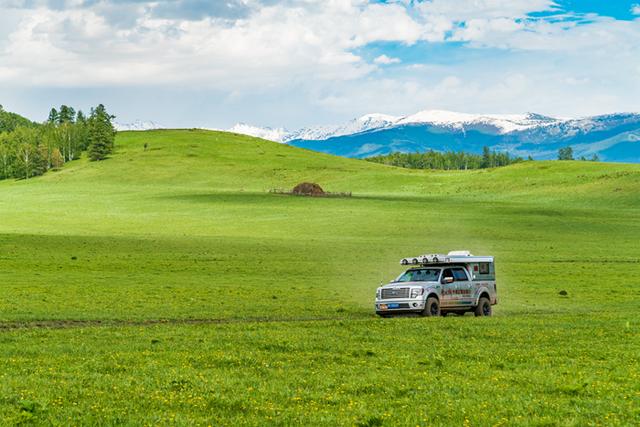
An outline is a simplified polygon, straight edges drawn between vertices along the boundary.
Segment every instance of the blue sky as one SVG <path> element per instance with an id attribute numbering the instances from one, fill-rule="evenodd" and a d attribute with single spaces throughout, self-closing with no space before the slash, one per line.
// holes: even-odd
<path id="1" fill-rule="evenodd" d="M 66 103 L 85 109 L 102 102 L 122 121 L 153 120 L 165 126 L 227 128 L 239 121 L 265 126 L 298 127 L 341 122 L 366 113 L 409 114 L 426 109 L 445 109 L 474 113 L 520 113 L 529 111 L 564 117 L 592 115 L 621 111 L 640 111 L 640 1 L 609 0 L 224 0 L 0 0 L 0 105 L 42 121 L 51 106 Z"/>

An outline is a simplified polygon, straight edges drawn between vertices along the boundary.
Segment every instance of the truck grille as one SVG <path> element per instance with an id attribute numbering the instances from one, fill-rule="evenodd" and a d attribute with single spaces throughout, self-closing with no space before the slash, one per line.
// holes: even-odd
<path id="1" fill-rule="evenodd" d="M 410 292 L 410 288 L 383 288 L 381 295 L 382 299 L 390 299 L 409 298 Z"/>

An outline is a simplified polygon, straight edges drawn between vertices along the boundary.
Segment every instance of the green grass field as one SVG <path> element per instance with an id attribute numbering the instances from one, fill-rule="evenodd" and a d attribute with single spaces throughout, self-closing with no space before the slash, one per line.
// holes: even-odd
<path id="1" fill-rule="evenodd" d="M 35 180 L 0 182 L 0 356 L 0 419 L 2 424 L 105 425 L 604 425 L 638 425 L 640 416 L 640 166 L 583 162 L 529 162 L 498 169 L 458 172 L 403 170 L 360 161 L 333 157 L 237 135 L 200 131 L 154 131 L 118 134 L 116 155 L 104 162 L 77 161 Z M 491 318 L 458 317 L 378 319 L 372 312 L 375 287 L 402 272 L 397 260 L 406 255 L 462 249 L 496 256 L 500 303 Z M 290 188 L 302 181 L 316 181 L 329 191 L 354 193 L 352 198 L 306 198 L 267 193 L 270 188 Z"/>

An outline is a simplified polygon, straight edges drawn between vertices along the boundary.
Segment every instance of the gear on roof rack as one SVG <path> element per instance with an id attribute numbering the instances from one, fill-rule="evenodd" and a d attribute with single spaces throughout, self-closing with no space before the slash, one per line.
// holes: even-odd
<path id="1" fill-rule="evenodd" d="M 408 257 L 400 260 L 400 265 L 415 265 L 438 264 L 442 264 L 467 262 L 493 262 L 493 257 L 477 256 L 472 255 L 470 251 L 464 250 L 457 251 L 451 251 L 447 254 L 425 254 L 414 257 Z"/>

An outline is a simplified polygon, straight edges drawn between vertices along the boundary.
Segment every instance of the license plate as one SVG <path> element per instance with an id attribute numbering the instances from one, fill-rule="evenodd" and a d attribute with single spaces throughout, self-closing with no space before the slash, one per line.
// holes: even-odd
<path id="1" fill-rule="evenodd" d="M 397 303 L 391 303 L 393 304 L 388 304 L 388 308 L 392 309 L 394 308 L 398 308 L 399 306 L 399 304 Z"/>

